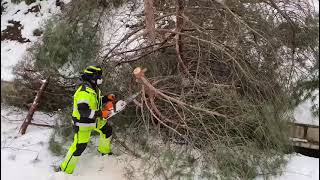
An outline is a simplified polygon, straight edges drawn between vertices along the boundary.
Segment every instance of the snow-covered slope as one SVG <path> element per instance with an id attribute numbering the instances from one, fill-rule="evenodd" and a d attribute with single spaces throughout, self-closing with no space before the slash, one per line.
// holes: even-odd
<path id="1" fill-rule="evenodd" d="M 39 38 L 33 35 L 33 31 L 38 28 L 40 28 L 44 21 L 51 17 L 52 15 L 60 12 L 60 8 L 55 5 L 56 0 L 38 1 L 27 6 L 23 0 L 20 4 L 14 4 L 9 0 L 4 0 L 8 3 L 4 5 L 6 8 L 1 17 L 1 31 L 4 31 L 9 26 L 14 26 L 10 21 L 20 22 L 21 26 L 21 34 L 22 38 L 27 38 L 30 42 L 22 43 L 16 41 L 6 40 L 1 41 L 1 80 L 11 81 L 14 77 L 12 73 L 12 69 L 14 65 L 18 62 L 22 60 L 27 48 L 34 42 Z M 33 8 L 39 10 L 30 10 Z M 34 12 L 27 12 L 29 11 L 36 11 Z"/>
<path id="2" fill-rule="evenodd" d="M 123 153 L 121 155 L 107 156 L 102 156 L 92 149 L 96 149 L 98 142 L 98 137 L 92 137 L 90 144 L 81 157 L 74 173 L 75 174 L 70 175 L 60 172 L 54 172 L 52 165 L 58 165 L 63 160 L 64 156 L 55 156 L 50 153 L 48 148 L 49 144 L 49 138 L 52 132 L 52 129 L 45 127 L 40 127 L 31 125 L 29 126 L 25 135 L 20 135 L 18 132 L 22 122 L 28 112 L 11 107 L 2 107 L 1 112 L 1 179 L 6 180 L 62 180 L 66 179 L 71 180 L 86 180 L 90 179 L 95 180 L 104 180 L 108 179 L 113 180 L 120 180 L 125 179 L 125 167 L 129 166 L 129 164 L 138 166 L 139 161 L 130 156 Z M 58 116 L 50 116 L 40 112 L 36 112 L 33 121 L 36 123 L 44 123 L 53 124 L 54 120 Z"/>
<path id="3" fill-rule="evenodd" d="M 319 179 L 319 159 L 301 155 L 302 154 L 292 154 L 289 160 L 286 168 L 283 175 L 279 177 L 274 178 L 280 180 L 314 180 Z"/>
<path id="4" fill-rule="evenodd" d="M 55 156 L 50 153 L 48 149 L 49 144 L 48 142 L 52 129 L 44 127 L 29 126 L 25 135 L 18 135 L 19 128 L 27 112 L 11 107 L 2 107 L 1 112 L 1 179 L 6 180 L 89 180 L 119 180 L 126 179 L 127 169 L 129 166 L 140 167 L 143 165 L 141 161 L 131 156 L 120 151 L 115 146 L 115 152 L 119 155 L 109 156 L 100 156 L 95 150 L 99 141 L 97 137 L 92 137 L 91 142 L 81 157 L 75 170 L 74 174 L 70 175 L 53 171 L 52 165 L 57 165 L 63 160 L 63 156 Z M 286 180 L 319 180 L 319 158 L 312 158 L 298 154 L 287 155 L 289 162 L 282 175 L 278 177 L 274 177 L 271 179 Z M 58 116 L 50 116 L 37 111 L 34 117 L 34 122 L 52 124 L 54 120 Z M 138 176 L 130 177 L 134 179 L 144 179 Z M 262 179 L 258 177 L 257 180 Z"/>
<path id="5" fill-rule="evenodd" d="M 50 169 L 50 163 L 56 162 L 60 159 L 51 155 L 48 151 L 48 142 L 50 135 L 52 131 L 47 128 L 42 128 L 30 126 L 26 135 L 22 136 L 18 134 L 19 129 L 22 121 L 24 116 L 26 116 L 26 112 L 23 112 L 18 109 L 14 108 L 7 109 L 1 109 L 1 179 L 7 180 L 30 179 L 45 179 L 49 175 Z M 41 113 L 36 113 L 34 119 L 39 122 L 41 120 L 52 121 L 52 119 L 45 115 Z M 17 169 L 19 170 L 17 174 Z"/>

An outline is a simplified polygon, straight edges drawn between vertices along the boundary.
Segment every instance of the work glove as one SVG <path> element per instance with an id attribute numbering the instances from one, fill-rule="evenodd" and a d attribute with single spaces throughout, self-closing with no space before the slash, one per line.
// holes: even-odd
<path id="1" fill-rule="evenodd" d="M 103 115 L 102 111 L 96 111 L 95 114 L 95 118 L 101 117 L 99 118 L 103 117 Z"/>

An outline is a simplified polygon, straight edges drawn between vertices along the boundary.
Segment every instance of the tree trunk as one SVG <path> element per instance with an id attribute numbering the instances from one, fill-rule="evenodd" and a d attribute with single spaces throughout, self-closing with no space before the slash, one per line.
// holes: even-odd
<path id="1" fill-rule="evenodd" d="M 27 128 L 29 124 L 30 124 L 33 117 L 33 115 L 37 108 L 39 104 L 41 96 L 43 93 L 43 92 L 48 84 L 49 80 L 49 78 L 45 80 L 42 84 L 32 104 L 24 121 L 20 128 L 20 131 L 22 135 L 25 134 Z"/>
<path id="2" fill-rule="evenodd" d="M 155 33 L 155 24 L 154 13 L 153 0 L 144 0 L 145 11 L 146 21 L 146 30 L 148 34 L 148 38 L 151 43 L 155 43 L 156 34 Z"/>

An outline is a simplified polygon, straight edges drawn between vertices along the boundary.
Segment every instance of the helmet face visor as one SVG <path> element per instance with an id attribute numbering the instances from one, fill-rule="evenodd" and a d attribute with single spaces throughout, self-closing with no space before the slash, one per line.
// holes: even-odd
<path id="1" fill-rule="evenodd" d="M 96 75 L 96 79 L 102 79 L 102 75 L 98 75 L 100 74 Z"/>

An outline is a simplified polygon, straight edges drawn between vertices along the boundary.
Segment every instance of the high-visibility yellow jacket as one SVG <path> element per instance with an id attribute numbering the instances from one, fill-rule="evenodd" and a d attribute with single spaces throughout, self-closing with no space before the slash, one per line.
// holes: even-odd
<path id="1" fill-rule="evenodd" d="M 77 126 L 82 127 L 80 126 L 87 127 L 94 127 L 96 122 L 97 116 L 101 113 L 103 96 L 101 96 L 101 92 L 99 88 L 93 89 L 90 84 L 83 83 L 77 90 L 74 95 L 73 110 L 72 117 L 73 115 L 74 124 Z"/>

